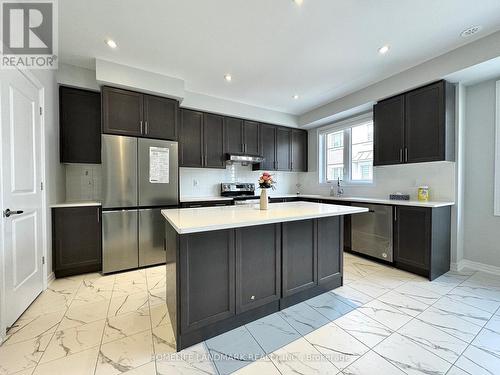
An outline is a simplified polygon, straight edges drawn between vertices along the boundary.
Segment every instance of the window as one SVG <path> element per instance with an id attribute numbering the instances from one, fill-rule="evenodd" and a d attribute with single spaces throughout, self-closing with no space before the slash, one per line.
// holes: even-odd
<path id="1" fill-rule="evenodd" d="M 368 183 L 373 181 L 373 122 L 371 116 L 365 116 L 358 118 L 334 127 L 330 127 L 320 133 L 320 163 L 322 166 L 322 174 L 321 178 L 322 182 L 333 182 L 340 178 L 342 180 L 348 183 Z"/>

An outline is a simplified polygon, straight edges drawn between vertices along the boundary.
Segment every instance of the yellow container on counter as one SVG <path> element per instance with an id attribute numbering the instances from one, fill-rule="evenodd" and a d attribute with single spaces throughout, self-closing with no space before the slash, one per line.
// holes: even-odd
<path id="1" fill-rule="evenodd" d="M 429 193 L 430 195 L 429 187 L 427 186 L 422 186 L 418 187 L 418 193 L 417 195 L 418 201 L 422 201 L 425 202 L 429 201 Z"/>

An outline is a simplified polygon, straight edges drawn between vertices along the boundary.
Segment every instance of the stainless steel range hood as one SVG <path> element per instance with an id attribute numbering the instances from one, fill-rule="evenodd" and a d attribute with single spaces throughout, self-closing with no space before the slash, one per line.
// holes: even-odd
<path id="1" fill-rule="evenodd" d="M 263 157 L 259 155 L 255 155 L 240 153 L 230 153 L 226 154 L 226 163 L 229 164 L 240 164 L 244 165 L 255 164 L 260 163 L 264 161 L 264 157 Z"/>

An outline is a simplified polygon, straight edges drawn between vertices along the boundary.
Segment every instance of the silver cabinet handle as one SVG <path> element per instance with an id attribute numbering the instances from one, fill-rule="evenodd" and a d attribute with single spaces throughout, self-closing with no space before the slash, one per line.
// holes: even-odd
<path id="1" fill-rule="evenodd" d="M 145 121 L 145 134 L 148 134 L 149 132 L 148 125 L 148 121 Z"/>
<path id="2" fill-rule="evenodd" d="M 399 161 L 402 162 L 403 162 L 403 149 L 401 148 L 400 148 L 399 152 L 400 150 Z"/>
<path id="3" fill-rule="evenodd" d="M 140 133 L 143 134 L 143 122 L 144 121 L 140 120 Z"/>
<path id="4" fill-rule="evenodd" d="M 409 161 L 408 160 L 408 149 L 409 148 L 405 147 L 405 162 Z"/>
<path id="5" fill-rule="evenodd" d="M 100 220 L 100 212 L 98 208 L 97 210 L 97 221 L 99 224 Z"/>

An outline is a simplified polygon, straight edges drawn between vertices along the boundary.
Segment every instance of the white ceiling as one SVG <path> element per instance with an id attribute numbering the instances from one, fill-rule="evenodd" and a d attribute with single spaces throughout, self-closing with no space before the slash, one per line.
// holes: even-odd
<path id="1" fill-rule="evenodd" d="M 328 102 L 339 98 L 500 29 L 500 0 L 494 0 L 339 0 L 305 0 L 300 7 L 290 0 L 64 0 L 59 2 L 60 60 L 66 63 L 93 69 L 96 57 L 183 79 L 188 90 L 293 114 L 301 114 Z M 484 27 L 478 35 L 465 39 L 460 37 L 460 31 L 477 23 Z M 391 50 L 385 57 L 378 54 L 376 49 L 385 44 L 391 44 Z M 113 38 L 119 46 L 113 51 L 103 43 L 106 38 Z M 234 77 L 230 84 L 223 77 L 228 71 Z M 296 93 L 300 95 L 299 101 L 291 97 Z"/>

